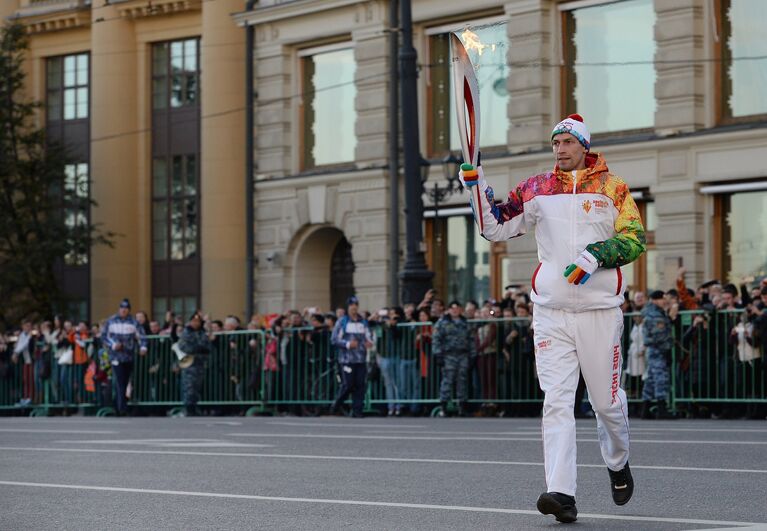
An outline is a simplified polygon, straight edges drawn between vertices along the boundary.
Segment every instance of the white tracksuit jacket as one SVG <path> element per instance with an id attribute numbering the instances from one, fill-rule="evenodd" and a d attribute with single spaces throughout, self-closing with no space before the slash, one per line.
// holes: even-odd
<path id="1" fill-rule="evenodd" d="M 620 266 L 632 262 L 644 251 L 645 237 L 638 211 L 625 182 L 610 173 L 601 154 L 587 154 L 586 169 L 573 174 L 556 168 L 551 172 L 534 176 L 519 184 L 504 203 L 495 204 L 493 191 L 482 177 L 477 185 L 469 188 L 475 219 L 482 235 L 490 241 L 502 241 L 522 235 L 534 228 L 540 263 L 533 273 L 531 298 L 535 305 L 533 320 L 537 370 L 541 387 L 545 393 L 543 428 L 547 490 L 575 496 L 576 486 L 576 450 L 573 405 L 580 369 L 587 384 L 590 400 L 596 413 L 601 451 L 606 464 L 612 470 L 621 470 L 628 460 L 629 435 L 625 392 L 620 388 L 622 316 L 620 309 L 625 288 Z M 585 248 L 597 259 L 600 266 L 584 285 L 568 284 L 563 272 Z"/>

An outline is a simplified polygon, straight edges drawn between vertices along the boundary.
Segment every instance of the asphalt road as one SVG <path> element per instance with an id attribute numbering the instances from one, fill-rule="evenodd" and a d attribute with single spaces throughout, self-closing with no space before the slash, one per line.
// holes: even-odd
<path id="1" fill-rule="evenodd" d="M 535 511 L 535 499 L 545 489 L 539 419 L 367 419 L 271 417 L 125 418 L 56 417 L 52 418 L 0 418 L 0 529 L 306 529 L 545 529 L 563 525 Z M 606 468 L 601 461 L 593 420 L 579 420 L 578 519 L 575 529 L 606 529 L 677 530 L 739 528 L 767 529 L 767 421 L 633 421 L 631 465 L 636 483 L 635 497 L 624 508 L 612 505 Z"/>

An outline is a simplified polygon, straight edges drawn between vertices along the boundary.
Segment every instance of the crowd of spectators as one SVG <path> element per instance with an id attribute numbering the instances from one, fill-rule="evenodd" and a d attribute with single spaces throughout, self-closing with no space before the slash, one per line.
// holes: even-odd
<path id="1" fill-rule="evenodd" d="M 205 376 L 214 370 L 233 389 L 230 401 L 244 401 L 249 390 L 265 401 L 282 402 L 281 410 L 292 413 L 318 412 L 304 402 L 333 401 L 332 391 L 341 381 L 331 337 L 336 323 L 346 315 L 346 307 L 326 313 L 315 307 L 271 315 L 255 315 L 245 324 L 234 314 L 218 320 L 197 310 L 187 321 L 169 311 L 161 319 L 139 310 L 132 316 L 126 299 L 115 316 L 91 325 L 58 317 L 38 323 L 23 321 L 18 329 L 0 335 L 0 392 L 10 389 L 18 407 L 49 403 L 66 405 L 94 401 L 116 405 L 118 412 L 125 412 L 132 393 L 133 360 L 147 354 L 146 337 L 165 338 L 175 346 L 170 368 L 163 368 L 156 357 L 145 365 L 154 382 L 167 383 L 172 374 L 179 376 L 179 390 L 188 414 L 198 414 Z M 420 303 L 361 312 L 375 339 L 367 355 L 367 380 L 376 384 L 387 415 L 424 414 L 426 401 L 440 401 L 443 415 L 449 411 L 447 403 L 452 396 L 459 414 L 504 415 L 539 414 L 541 395 L 536 382 L 532 317 L 534 309 L 524 285 L 507 286 L 502 300 L 445 302 L 431 289 Z M 710 280 L 692 291 L 684 283 L 685 269 L 680 269 L 675 289 L 654 293 L 635 292 L 621 307 L 628 314 L 625 334 L 623 384 L 631 398 L 643 399 L 642 417 L 672 418 L 663 398 L 647 395 L 650 387 L 665 397 L 671 384 L 679 396 L 688 398 L 683 412 L 691 416 L 764 416 L 764 409 L 747 398 L 764 398 L 767 386 L 761 356 L 767 349 L 767 278 L 758 283 L 746 278 L 741 287 Z M 459 320 L 471 320 L 471 346 L 463 353 L 466 363 L 455 358 L 449 339 L 448 325 Z M 659 307 L 671 334 L 669 341 L 653 336 L 644 324 L 648 306 Z M 718 396 L 724 386 L 745 393 L 737 404 L 697 404 L 694 398 Z M 250 338 L 244 343 L 221 332 L 264 333 L 263 343 Z M 685 321 L 682 310 L 700 310 Z M 155 388 L 142 399 L 158 399 Z M 659 352 L 665 363 L 649 362 Z M 229 357 L 225 362 L 215 356 L 225 351 Z M 671 350 L 676 346 L 676 363 L 672 365 Z M 127 318 L 134 328 L 125 336 Z"/>

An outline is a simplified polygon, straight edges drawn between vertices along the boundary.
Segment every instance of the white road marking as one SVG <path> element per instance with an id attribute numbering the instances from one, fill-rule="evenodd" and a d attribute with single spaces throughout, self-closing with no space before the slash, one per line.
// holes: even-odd
<path id="1" fill-rule="evenodd" d="M 46 488 L 116 492 L 163 495 L 251 500 L 318 504 L 385 507 L 428 510 L 458 511 L 480 513 L 488 513 L 526 515 L 540 515 L 539 511 L 514 509 L 411 503 L 372 501 L 292 497 L 206 492 L 187 491 L 82 485 L 4 481 L 0 481 L 0 485 L 36 488 Z M 581 513 L 579 519 L 594 519 L 689 524 L 705 525 L 752 526 L 759 524 L 754 522 L 722 521 L 712 520 L 640 516 Z"/>
<path id="2" fill-rule="evenodd" d="M 0 428 L 0 432 L 13 433 L 44 433 L 67 434 L 115 434 L 119 433 L 118 431 L 96 430 L 73 430 L 51 429 L 41 429 L 9 428 Z"/>
<path id="3" fill-rule="evenodd" d="M 73 424 L 81 423 L 90 424 L 105 424 L 109 423 L 118 424 L 126 424 L 131 421 L 127 418 L 119 419 L 112 417 L 24 417 L 5 417 L 0 420 L 0 424 L 62 424 L 60 423 Z"/>
<path id="4" fill-rule="evenodd" d="M 212 439 L 125 439 L 121 440 L 69 440 L 55 441 L 56 443 L 75 444 L 95 444 L 118 445 L 144 446 L 170 448 L 177 447 L 187 447 L 191 448 L 195 447 L 206 448 L 243 448 L 247 447 L 258 448 L 264 448 L 273 447 L 273 445 L 267 444 L 258 444 L 242 443 Z"/>
<path id="5" fill-rule="evenodd" d="M 342 423 L 335 423 L 331 424 L 321 423 L 311 423 L 283 421 L 271 421 L 267 424 L 274 425 L 306 427 L 331 427 L 352 428 L 356 429 L 365 428 L 380 428 L 384 429 L 392 427 L 394 425 L 380 424 L 359 424 L 354 422 L 350 422 L 346 424 Z M 427 426 L 419 425 L 396 425 L 397 430 L 416 429 L 423 429 Z"/>
<path id="6" fill-rule="evenodd" d="M 635 428 L 631 428 L 631 432 L 638 431 L 650 431 L 655 432 L 659 431 L 664 432 L 713 432 L 736 433 L 767 433 L 767 429 L 751 429 L 743 428 L 745 429 L 729 428 L 714 428 L 710 429 L 698 428 L 677 428 L 662 426 L 664 427 L 652 428 L 645 428 L 639 427 Z"/>
<path id="7" fill-rule="evenodd" d="M 540 429 L 536 430 L 513 431 L 493 432 L 463 431 L 430 431 L 424 432 L 424 435 L 463 435 L 470 436 L 485 435 L 508 436 L 531 436 L 540 435 Z M 375 434 L 395 434 L 400 433 L 409 435 L 413 433 L 409 431 L 402 431 L 398 429 L 392 430 L 365 430 L 364 433 Z M 596 430 L 590 430 L 591 434 L 596 434 Z"/>
<path id="8" fill-rule="evenodd" d="M 354 439 L 397 440 L 451 441 L 518 441 L 541 442 L 541 437 L 485 437 L 463 436 L 444 437 L 421 435 L 365 435 L 323 434 L 287 434 L 265 433 L 228 433 L 226 436 L 243 437 L 285 438 Z M 737 441 L 677 440 L 631 439 L 631 443 L 672 444 L 707 444 L 730 445 L 767 445 L 767 441 Z M 591 439 L 578 438 L 578 442 L 599 442 L 597 438 Z"/>
<path id="9" fill-rule="evenodd" d="M 208 422 L 202 421 L 204 422 L 192 422 L 196 425 L 213 426 L 221 425 L 234 426 L 242 426 L 243 424 L 242 422 L 230 421 L 218 421 Z"/>
<path id="10" fill-rule="evenodd" d="M 433 435 L 515 435 L 540 434 L 540 426 L 535 427 L 527 427 L 502 431 L 486 431 L 488 432 L 461 430 L 463 431 L 449 431 L 429 430 L 424 434 Z M 693 429 L 637 428 L 630 426 L 631 433 L 656 434 L 663 434 L 676 431 L 685 432 L 718 432 L 738 434 L 741 433 L 767 433 L 767 430 L 741 430 L 719 429 L 705 430 L 707 429 Z M 366 432 L 373 433 L 412 433 L 409 431 L 403 430 L 401 426 L 392 426 L 392 429 L 380 430 L 366 430 Z M 577 433 L 596 434 L 596 424 L 592 427 L 588 428 L 576 428 Z M 367 428 L 367 426 L 359 426 L 362 428 Z"/>
<path id="11" fill-rule="evenodd" d="M 234 457 L 315 460 L 384 462 L 407 463 L 442 464 L 509 466 L 544 466 L 544 462 L 505 461 L 497 460 L 470 460 L 418 458 L 351 456 L 323 455 L 246 453 L 233 452 L 167 451 L 107 449 L 31 447 L 0 447 L 1 451 L 40 452 L 105 453 L 192 456 Z M 767 469 L 744 469 L 642 465 L 631 464 L 632 469 L 636 470 L 687 471 L 699 472 L 767 474 Z M 594 468 L 602 470 L 607 466 L 603 464 L 577 464 L 581 468 Z"/>

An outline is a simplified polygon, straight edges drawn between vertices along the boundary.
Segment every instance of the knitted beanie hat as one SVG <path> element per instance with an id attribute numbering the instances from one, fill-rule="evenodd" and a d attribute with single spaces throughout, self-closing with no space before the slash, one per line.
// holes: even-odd
<path id="1" fill-rule="evenodd" d="M 590 149 L 590 134 L 582 118 L 579 114 L 571 114 L 556 125 L 552 131 L 551 138 L 562 133 L 568 133 L 572 135 L 585 147 L 587 151 Z"/>

